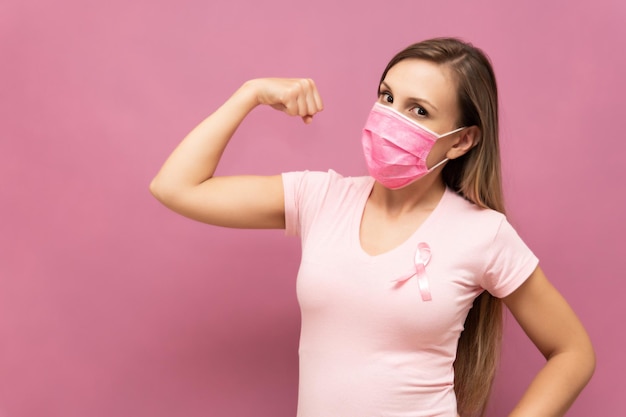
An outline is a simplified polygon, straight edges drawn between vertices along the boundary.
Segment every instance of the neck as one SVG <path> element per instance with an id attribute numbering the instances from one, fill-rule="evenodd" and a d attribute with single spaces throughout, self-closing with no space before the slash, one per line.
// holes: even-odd
<path id="1" fill-rule="evenodd" d="M 419 210 L 430 210 L 434 209 L 440 200 L 444 192 L 446 187 L 440 174 L 436 175 L 429 174 L 403 188 L 396 190 L 391 190 L 376 182 L 369 197 L 371 202 L 393 216 L 401 215 Z"/>

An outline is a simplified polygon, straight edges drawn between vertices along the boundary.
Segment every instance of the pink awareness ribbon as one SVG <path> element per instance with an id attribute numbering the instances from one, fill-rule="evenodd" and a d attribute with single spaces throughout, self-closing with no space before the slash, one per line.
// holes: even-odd
<path id="1" fill-rule="evenodd" d="M 402 283 L 408 280 L 414 276 L 417 278 L 419 290 L 423 301 L 431 301 L 432 297 L 426 272 L 426 266 L 429 262 L 431 258 L 431 250 L 428 244 L 424 242 L 420 242 L 417 246 L 414 260 L 415 270 L 416 271 L 393 281 L 397 283 Z"/>

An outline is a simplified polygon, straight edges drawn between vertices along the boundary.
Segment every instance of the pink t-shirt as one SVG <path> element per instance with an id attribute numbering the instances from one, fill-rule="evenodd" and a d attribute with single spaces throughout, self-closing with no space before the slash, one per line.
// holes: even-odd
<path id="1" fill-rule="evenodd" d="M 283 174 L 287 235 L 300 235 L 302 242 L 302 259 L 297 281 L 297 293 L 302 315 L 302 323 L 299 352 L 300 362 L 298 417 L 411 417 L 456 416 L 453 367 L 458 339 L 473 301 L 484 289 L 498 297 L 504 297 L 519 287 L 537 266 L 538 260 L 519 237 L 503 215 L 493 210 L 481 209 L 448 189 L 435 209 L 419 228 L 405 242 L 388 252 L 372 257 L 360 247 L 359 230 L 362 213 L 374 182 L 370 177 L 343 177 L 332 170 L 328 172 L 295 172 Z M 432 254 L 425 270 L 433 300 L 422 300 L 417 277 L 399 283 L 394 281 L 415 271 L 414 258 L 417 246 L 421 241 L 429 245 Z"/>

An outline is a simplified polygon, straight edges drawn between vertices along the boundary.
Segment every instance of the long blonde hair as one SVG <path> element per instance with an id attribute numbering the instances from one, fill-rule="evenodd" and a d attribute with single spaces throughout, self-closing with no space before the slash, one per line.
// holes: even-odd
<path id="1" fill-rule="evenodd" d="M 501 183 L 498 135 L 498 102 L 496 80 L 490 61 L 482 51 L 470 44 L 454 38 L 436 38 L 413 44 L 395 55 L 389 63 L 381 76 L 381 84 L 389 69 L 404 59 L 421 59 L 447 66 L 456 77 L 458 99 L 461 118 L 458 122 L 460 126 L 477 126 L 481 132 L 478 144 L 466 154 L 447 163 L 442 173 L 445 183 L 459 194 L 480 207 L 493 209 L 505 213 Z M 468 314 L 458 343 L 456 359 L 454 363 L 456 394 L 459 414 L 463 417 L 484 415 L 498 363 L 502 330 L 502 302 L 484 291 L 474 302 Z"/>

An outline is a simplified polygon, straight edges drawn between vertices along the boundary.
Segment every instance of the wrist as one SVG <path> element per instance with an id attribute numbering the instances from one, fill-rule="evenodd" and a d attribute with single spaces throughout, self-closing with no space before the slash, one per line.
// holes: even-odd
<path id="1" fill-rule="evenodd" d="M 257 79 L 252 79 L 243 83 L 241 87 L 237 91 L 235 94 L 239 96 L 241 100 L 245 103 L 250 110 L 262 103 L 260 99 L 259 84 Z"/>

